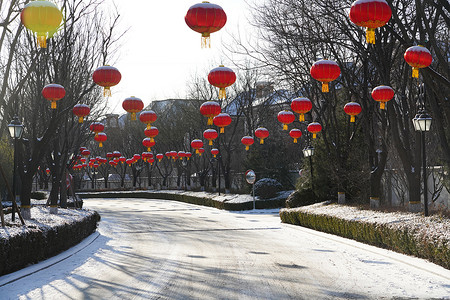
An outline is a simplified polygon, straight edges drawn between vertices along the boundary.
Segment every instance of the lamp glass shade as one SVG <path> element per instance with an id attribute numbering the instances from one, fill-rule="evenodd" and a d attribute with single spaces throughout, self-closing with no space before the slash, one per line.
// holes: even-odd
<path id="1" fill-rule="evenodd" d="M 14 138 L 19 138 L 22 136 L 23 130 L 23 126 L 16 116 L 12 122 L 8 125 L 9 132 L 11 137 Z"/>
<path id="2" fill-rule="evenodd" d="M 432 119 L 430 115 L 429 116 L 426 112 L 421 114 L 420 115 L 417 119 L 417 125 L 420 131 L 423 132 L 427 132 L 430 130 L 431 126 Z"/>
<path id="3" fill-rule="evenodd" d="M 419 125 L 417 119 L 418 121 L 418 119 L 420 115 L 419 113 L 417 114 L 416 114 L 414 118 L 412 120 L 415 132 L 416 131 L 420 131 Z"/>
<path id="4" fill-rule="evenodd" d="M 314 147 L 310 146 L 307 146 L 307 147 L 303 149 L 304 158 L 305 157 L 309 157 L 314 155 L 314 149 L 315 151 Z"/>

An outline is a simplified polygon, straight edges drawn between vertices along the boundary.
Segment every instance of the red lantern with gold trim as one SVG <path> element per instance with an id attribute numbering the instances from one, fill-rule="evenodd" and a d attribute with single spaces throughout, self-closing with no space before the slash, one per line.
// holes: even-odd
<path id="1" fill-rule="evenodd" d="M 156 153 L 156 158 L 157 158 L 160 163 L 163 158 L 164 156 L 162 153 L 158 153 L 157 155 Z"/>
<path id="2" fill-rule="evenodd" d="M 315 139 L 317 134 L 318 133 L 322 130 L 322 126 L 317 122 L 312 122 L 307 126 L 307 130 L 311 133 L 313 134 L 313 139 Z"/>
<path id="3" fill-rule="evenodd" d="M 143 111 L 139 114 L 139 118 L 141 122 L 147 125 L 147 129 L 150 129 L 152 123 L 153 123 L 157 120 L 157 116 L 155 112 L 153 110 L 149 110 L 147 111 Z"/>
<path id="4" fill-rule="evenodd" d="M 412 77 L 414 78 L 418 78 L 419 76 L 419 68 L 425 68 L 429 66 L 432 62 L 432 56 L 429 50 L 423 46 L 419 45 L 420 46 L 414 46 L 410 47 L 405 51 L 404 56 L 405 61 L 412 67 Z"/>
<path id="5" fill-rule="evenodd" d="M 380 109 L 385 109 L 386 103 L 391 100 L 394 96 L 394 91 L 391 87 L 383 85 L 376 87 L 373 89 L 371 94 L 373 99 L 378 102 L 380 102 Z"/>
<path id="6" fill-rule="evenodd" d="M 159 133 L 159 131 L 157 127 L 153 126 L 151 126 L 148 130 L 148 128 L 144 130 L 145 137 L 146 136 L 152 139 L 150 140 L 153 141 L 154 141 L 154 139 Z"/>
<path id="7" fill-rule="evenodd" d="M 107 135 L 103 132 L 100 132 L 94 137 L 95 141 L 99 142 L 99 147 L 103 147 L 103 141 L 104 143 L 107 139 Z"/>
<path id="8" fill-rule="evenodd" d="M 213 124 L 220 128 L 220 133 L 224 133 L 224 128 L 229 125 L 231 124 L 232 120 L 230 116 L 226 113 L 221 113 L 219 114 L 213 118 Z"/>
<path id="9" fill-rule="evenodd" d="M 304 114 L 308 112 L 312 109 L 312 105 L 311 101 L 307 98 L 303 97 L 299 97 L 292 100 L 291 105 L 291 109 L 295 112 L 299 114 L 299 120 L 300 122 L 305 121 L 305 119 Z"/>
<path id="10" fill-rule="evenodd" d="M 95 136 L 98 136 L 98 132 L 99 133 L 103 131 L 105 127 L 102 123 L 98 122 L 95 122 L 90 125 L 90 130 L 95 133 Z"/>
<path id="11" fill-rule="evenodd" d="M 212 150 L 211 148 L 211 154 L 212 154 L 215 159 L 218 154 L 219 154 L 219 150 L 217 148 L 213 148 Z"/>
<path id="12" fill-rule="evenodd" d="M 203 147 L 203 141 L 199 139 L 196 139 L 191 142 L 191 147 L 196 150 L 196 154 L 199 154 L 199 151 L 198 150 Z"/>
<path id="13" fill-rule="evenodd" d="M 283 130 L 287 130 L 288 128 L 288 124 L 290 124 L 295 121 L 295 116 L 292 112 L 285 110 L 280 112 L 279 112 L 277 116 L 278 121 L 283 124 Z"/>
<path id="14" fill-rule="evenodd" d="M 221 113 L 221 108 L 219 104 L 219 103 L 212 101 L 207 101 L 202 104 L 200 108 L 200 112 L 203 116 L 208 117 L 208 120 L 207 125 L 213 125 L 213 118 Z"/>
<path id="15" fill-rule="evenodd" d="M 94 72 L 92 76 L 93 77 L 93 81 L 98 85 L 102 87 L 104 87 L 104 89 L 103 93 L 104 97 L 111 97 L 111 92 L 110 88 L 116 85 L 120 82 L 121 78 L 121 74 L 117 68 L 110 66 L 106 65 L 108 66 L 103 66 L 96 69 Z"/>
<path id="16" fill-rule="evenodd" d="M 329 60 L 322 59 L 314 63 L 310 69 L 310 73 L 313 78 L 321 82 L 322 82 L 322 92 L 329 92 L 329 88 L 328 83 L 337 79 L 340 75 L 340 69 L 337 63 L 333 61 Z"/>
<path id="17" fill-rule="evenodd" d="M 351 116 L 350 121 L 352 123 L 356 122 L 355 121 L 355 116 L 356 116 L 361 113 L 362 110 L 361 105 L 355 102 L 348 102 L 344 107 L 344 109 L 345 113 Z"/>
<path id="18" fill-rule="evenodd" d="M 122 104 L 123 109 L 129 113 L 131 113 L 131 120 L 136 120 L 136 113 L 140 112 L 144 107 L 144 105 L 143 101 L 139 98 L 132 96 L 130 97 L 125 99 Z"/>
<path id="19" fill-rule="evenodd" d="M 351 21 L 355 24 L 362 27 L 366 27 L 366 42 L 368 43 L 375 44 L 375 29 L 384 26 L 390 19 L 392 14 L 392 10 L 388 4 L 385 0 L 357 0 L 352 3 L 350 10 L 349 16 Z"/>
<path id="20" fill-rule="evenodd" d="M 298 142 L 298 140 L 302 135 L 302 131 L 299 129 L 293 128 L 295 129 L 292 129 L 289 133 L 290 137 L 294 139 L 293 142 L 296 143 Z"/>
<path id="21" fill-rule="evenodd" d="M 203 148 L 199 148 L 198 151 L 199 156 L 201 156 L 205 151 L 205 149 Z"/>
<path id="22" fill-rule="evenodd" d="M 254 141 L 253 137 L 249 136 L 244 136 L 241 140 L 241 142 L 244 146 L 245 144 L 245 150 L 248 151 L 250 146 L 254 143 Z"/>
<path id="23" fill-rule="evenodd" d="M 187 160 L 190 160 L 191 156 L 192 158 L 192 153 L 190 152 L 185 152 L 185 158 L 186 156 Z"/>
<path id="24" fill-rule="evenodd" d="M 58 84 L 48 84 L 43 88 L 42 93 L 43 97 L 48 100 L 51 101 L 51 108 L 56 110 L 57 106 L 56 101 L 60 100 L 61 99 L 65 96 L 66 92 L 63 86 Z"/>
<path id="25" fill-rule="evenodd" d="M 152 142 L 151 138 L 144 138 L 142 142 L 143 146 L 147 148 L 148 150 L 146 151 L 150 152 L 151 151 L 151 147 L 152 147 L 157 143 L 153 140 Z"/>
<path id="26" fill-rule="evenodd" d="M 185 21 L 188 26 L 193 30 L 197 32 L 202 34 L 202 40 L 201 44 L 202 48 L 210 47 L 210 34 L 218 31 L 226 24 L 227 18 L 226 14 L 222 8 L 218 5 L 210 3 L 208 1 L 204 1 L 190 7 L 185 17 Z"/>
<path id="27" fill-rule="evenodd" d="M 265 139 L 269 136 L 269 132 L 266 128 L 262 127 L 260 127 L 255 130 L 255 136 L 260 139 L 260 144 L 264 144 L 264 139 Z"/>
<path id="28" fill-rule="evenodd" d="M 79 123 L 83 123 L 84 117 L 88 116 L 90 113 L 90 107 L 84 104 L 78 104 L 73 107 L 73 114 L 79 118 Z"/>
<path id="29" fill-rule="evenodd" d="M 218 134 L 216 130 L 212 129 L 208 129 L 203 132 L 203 137 L 210 142 L 209 143 L 210 146 L 213 145 L 213 140 L 215 140 L 218 136 Z"/>
<path id="30" fill-rule="evenodd" d="M 211 70 L 208 76 L 208 80 L 210 84 L 218 88 L 219 88 L 219 99 L 225 99 L 226 97 L 226 90 L 224 89 L 235 83 L 236 79 L 236 76 L 232 69 L 225 67 L 223 66 L 225 65 L 220 65 L 220 66 Z"/>

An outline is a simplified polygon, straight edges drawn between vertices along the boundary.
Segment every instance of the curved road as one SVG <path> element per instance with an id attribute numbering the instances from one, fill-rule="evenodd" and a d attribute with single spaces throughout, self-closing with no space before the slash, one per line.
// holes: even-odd
<path id="1" fill-rule="evenodd" d="M 277 211 L 263 211 L 235 213 L 170 201 L 142 199 L 89 199 L 84 202 L 87 208 L 98 210 L 102 217 L 98 231 L 74 251 L 61 254 L 62 261 L 45 265 L 41 264 L 21 271 L 19 275 L 25 277 L 0 286 L 0 299 L 344 299 L 439 298 L 450 299 L 450 271 L 425 261 L 369 246 L 345 239 L 296 226 L 281 224 Z"/>

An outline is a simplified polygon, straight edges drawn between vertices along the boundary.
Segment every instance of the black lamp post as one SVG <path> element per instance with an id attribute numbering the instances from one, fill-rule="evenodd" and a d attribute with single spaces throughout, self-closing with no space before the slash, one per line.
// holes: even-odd
<path id="1" fill-rule="evenodd" d="M 314 190 L 313 179 L 313 170 L 312 157 L 314 154 L 315 148 L 311 145 L 309 145 L 303 149 L 303 154 L 305 158 L 309 158 L 311 174 L 311 186 L 312 190 Z"/>
<path id="2" fill-rule="evenodd" d="M 428 193 L 427 182 L 426 159 L 425 135 L 425 132 L 430 131 L 432 119 L 430 115 L 424 110 L 419 111 L 413 119 L 414 130 L 421 132 L 421 139 L 422 161 L 423 176 L 424 186 L 423 190 L 424 192 L 424 215 L 428 217 Z"/>
<path id="3" fill-rule="evenodd" d="M 8 126 L 9 131 L 10 135 L 14 140 L 14 156 L 13 177 L 13 194 L 14 200 L 16 197 L 16 179 L 17 157 L 17 140 L 21 138 L 23 131 L 23 126 L 21 122 L 19 120 L 17 116 L 14 117 L 14 118 Z M 12 221 L 15 221 L 15 207 L 13 204 L 12 209 Z"/>

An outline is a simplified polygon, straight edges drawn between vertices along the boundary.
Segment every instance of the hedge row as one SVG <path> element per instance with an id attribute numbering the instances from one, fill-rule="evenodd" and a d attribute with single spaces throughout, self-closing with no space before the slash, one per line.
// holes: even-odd
<path id="1" fill-rule="evenodd" d="M 173 193 L 142 191 L 134 191 L 132 192 L 102 192 L 78 193 L 79 196 L 83 198 L 141 198 L 150 199 L 169 200 L 205 206 L 232 211 L 236 211 L 249 210 L 253 209 L 253 202 L 233 203 L 215 200 L 212 198 L 195 196 L 181 193 Z M 279 208 L 284 206 L 285 200 L 257 200 L 255 204 L 257 209 Z"/>
<path id="2" fill-rule="evenodd" d="M 337 235 L 379 247 L 388 249 L 405 254 L 427 259 L 450 270 L 450 245 L 442 242 L 429 239 L 425 236 L 419 236 L 412 231 L 405 229 L 396 229 L 384 224 L 378 224 L 346 220 L 327 215 L 316 214 L 290 209 L 284 209 L 280 211 L 280 217 L 282 222 L 307 227 L 316 230 Z"/>
<path id="3" fill-rule="evenodd" d="M 12 236 L 8 239 L 0 239 L 0 275 L 7 274 L 18 270 L 30 264 L 36 263 L 43 260 L 51 257 L 77 244 L 96 230 L 98 221 L 100 220 L 100 216 L 96 211 L 81 220 L 70 224 L 65 224 L 60 226 L 48 228 L 29 228 L 21 234 Z"/>

